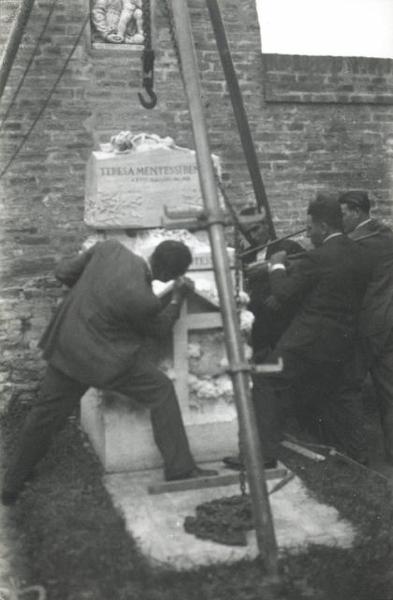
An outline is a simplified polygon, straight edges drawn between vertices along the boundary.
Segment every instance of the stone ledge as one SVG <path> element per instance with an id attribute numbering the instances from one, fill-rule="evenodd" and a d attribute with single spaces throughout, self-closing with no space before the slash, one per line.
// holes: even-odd
<path id="1" fill-rule="evenodd" d="M 131 410 L 123 403 L 117 403 L 107 406 L 101 402 L 95 389 L 91 388 L 81 400 L 81 420 L 82 426 L 103 465 L 105 472 L 110 473 L 133 471 L 158 468 L 162 467 L 162 458 L 154 442 L 150 419 L 149 411 L 143 409 Z M 221 460 L 224 456 L 238 454 L 238 427 L 236 419 L 208 421 L 208 416 L 205 423 L 195 423 L 185 421 L 185 427 L 193 455 L 197 463 Z"/>

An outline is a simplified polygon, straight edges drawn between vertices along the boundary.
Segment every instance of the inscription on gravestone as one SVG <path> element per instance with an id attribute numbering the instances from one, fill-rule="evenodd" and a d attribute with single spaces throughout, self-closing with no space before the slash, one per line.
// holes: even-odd
<path id="1" fill-rule="evenodd" d="M 165 221 L 165 207 L 171 211 L 202 209 L 203 205 L 200 188 L 195 152 L 187 149 L 173 148 L 158 148 L 142 152 L 132 151 L 127 153 L 101 152 L 93 152 L 88 162 L 87 169 L 85 197 L 85 221 L 87 225 L 98 229 L 117 228 L 145 228 L 160 227 Z"/>

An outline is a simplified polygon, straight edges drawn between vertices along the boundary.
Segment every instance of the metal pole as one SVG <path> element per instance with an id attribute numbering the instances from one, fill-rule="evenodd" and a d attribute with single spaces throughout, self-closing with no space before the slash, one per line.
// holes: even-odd
<path id="1" fill-rule="evenodd" d="M 263 244 L 255 246 L 244 251 L 239 254 L 239 258 L 244 258 L 244 257 L 269 247 L 281 241 L 286 240 L 306 232 L 307 228 L 302 229 L 291 233 L 273 241 Z"/>
<path id="2" fill-rule="evenodd" d="M 207 0 L 207 5 L 209 12 L 224 73 L 226 80 L 234 113 L 236 120 L 241 141 L 253 187 L 256 200 L 259 210 L 264 207 L 270 235 L 271 239 L 275 239 L 276 235 L 269 204 L 261 174 L 255 149 L 243 101 L 227 38 L 223 21 L 221 15 L 217 0 Z"/>
<path id="3" fill-rule="evenodd" d="M 0 61 L 0 99 L 2 95 L 8 79 L 9 74 L 11 69 L 17 52 L 22 38 L 25 26 L 29 18 L 31 10 L 35 0 L 21 0 L 20 4 L 18 9 L 2 55 Z"/>
<path id="4" fill-rule="evenodd" d="M 232 378 L 240 428 L 245 447 L 245 460 L 248 477 L 258 544 L 262 560 L 269 575 L 273 577 L 277 577 L 277 548 L 266 484 L 265 480 L 263 459 L 257 430 L 255 417 L 250 397 L 249 378 L 246 368 L 242 340 L 236 311 L 235 298 L 231 278 L 224 234 L 223 216 L 219 206 L 214 170 L 210 152 L 207 130 L 201 99 L 201 89 L 190 18 L 186 0 L 171 0 L 172 11 L 179 51 L 181 59 L 184 85 L 189 105 L 201 187 L 205 207 L 209 220 L 208 227 L 216 281 L 222 309 L 227 352 Z"/>

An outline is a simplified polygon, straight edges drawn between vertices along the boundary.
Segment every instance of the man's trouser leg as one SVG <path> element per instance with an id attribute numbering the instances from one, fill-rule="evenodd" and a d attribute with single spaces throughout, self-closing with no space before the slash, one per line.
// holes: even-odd
<path id="1" fill-rule="evenodd" d="M 252 398 L 255 410 L 256 422 L 260 440 L 264 462 L 269 463 L 276 460 L 279 446 L 282 438 L 283 420 L 283 414 L 288 403 L 287 398 L 289 391 L 286 384 L 262 374 L 255 374 L 252 378 L 253 383 L 252 392 Z"/>
<path id="2" fill-rule="evenodd" d="M 39 395 L 26 419 L 21 435 L 17 449 L 11 459 L 3 480 L 3 489 L 12 492 L 18 493 L 23 487 L 24 483 L 31 475 L 35 466 L 46 454 L 54 435 L 63 428 L 68 416 L 72 414 L 73 410 L 88 387 L 76 381 L 49 365 L 42 383 Z"/>
<path id="3" fill-rule="evenodd" d="M 322 426 L 325 437 L 324 442 L 334 446 L 352 458 L 362 463 L 367 462 L 368 456 L 365 428 L 365 420 L 362 394 L 363 384 L 367 373 L 361 353 L 357 351 L 352 358 L 335 371 L 334 366 L 327 380 L 326 389 L 327 393 L 322 412 Z"/>
<path id="4" fill-rule="evenodd" d="M 370 369 L 376 393 L 380 413 L 381 425 L 383 430 L 385 454 L 388 461 L 393 464 L 393 331 L 389 337 L 381 354 Z"/>
<path id="5" fill-rule="evenodd" d="M 164 463 L 164 470 L 166 478 L 175 478 L 187 474 L 196 466 L 190 450 L 173 382 L 149 360 L 146 353 L 142 352 L 135 357 L 135 361 L 129 372 L 115 382 L 111 389 L 132 398 L 142 405 L 151 409 L 151 422 L 155 441 L 161 453 Z"/>
<path id="6" fill-rule="evenodd" d="M 285 416 L 292 404 L 299 401 L 302 392 L 301 387 L 306 381 L 314 393 L 314 397 L 307 395 L 307 402 L 312 405 L 311 409 L 322 415 L 322 421 L 321 425 L 324 435 L 329 437 L 323 441 L 333 441 L 331 436 L 334 432 L 334 441 L 340 443 L 341 448 L 347 450 L 350 446 L 352 455 L 364 451 L 364 434 L 360 394 L 355 394 L 342 401 L 336 396 L 343 372 L 343 366 L 339 363 L 321 363 L 312 361 L 307 358 L 292 352 L 284 351 L 279 352 L 274 351 L 266 362 L 276 362 L 278 353 L 283 359 L 284 367 L 282 373 L 261 376 L 257 377 L 257 386 L 254 380 L 254 390 L 253 397 L 255 405 L 256 415 L 264 456 L 270 459 L 276 456 L 279 443 L 282 439 L 283 429 L 285 425 Z"/>
<path id="7" fill-rule="evenodd" d="M 283 430 L 288 410 L 292 409 L 293 396 L 293 386 L 304 371 L 306 362 L 291 353 L 274 351 L 266 358 L 266 363 L 276 363 L 279 356 L 283 357 L 284 367 L 281 373 L 253 375 L 253 390 L 252 397 L 254 404 L 257 425 L 261 443 L 264 460 L 269 462 L 277 458 L 278 449 L 282 438 Z"/>

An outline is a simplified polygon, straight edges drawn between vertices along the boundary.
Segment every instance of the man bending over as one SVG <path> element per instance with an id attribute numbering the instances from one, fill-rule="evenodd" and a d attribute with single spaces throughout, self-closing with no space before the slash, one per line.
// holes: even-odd
<path id="1" fill-rule="evenodd" d="M 56 271 L 56 278 L 71 288 L 50 323 L 39 344 L 48 363 L 40 393 L 25 422 L 18 448 L 9 465 L 4 477 L 2 497 L 3 504 L 11 504 L 15 502 L 25 483 L 31 476 L 35 466 L 47 452 L 54 434 L 60 430 L 88 388 L 93 387 L 114 391 L 132 398 L 144 406 L 151 408 L 151 419 L 155 441 L 163 457 L 165 478 L 171 480 L 216 475 L 215 471 L 203 470 L 196 466 L 190 450 L 173 384 L 165 374 L 152 362 L 146 341 L 164 328 L 168 330 L 178 317 L 181 303 L 188 289 L 187 281 L 181 277 L 187 271 L 192 259 L 189 248 L 181 242 L 165 241 L 158 245 L 149 259 L 150 266 L 141 258 L 115 240 L 99 242 L 86 252 L 60 263 Z M 159 299 L 152 292 L 151 280 L 175 281 L 171 302 L 162 312 Z"/>

